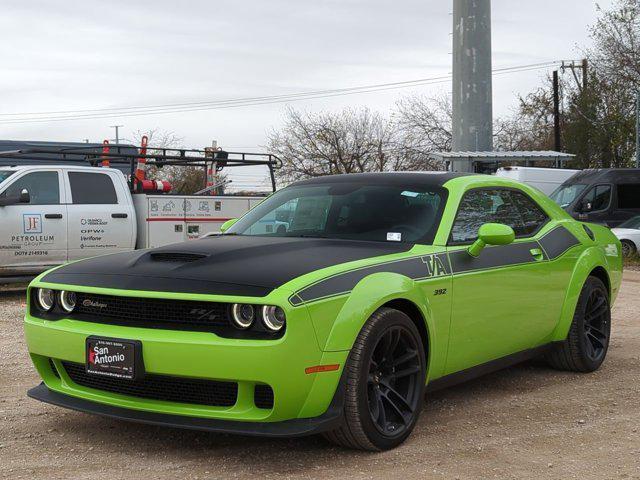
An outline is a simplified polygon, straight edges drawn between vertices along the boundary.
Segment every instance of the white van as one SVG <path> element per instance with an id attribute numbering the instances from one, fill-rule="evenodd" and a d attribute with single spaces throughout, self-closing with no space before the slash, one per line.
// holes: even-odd
<path id="1" fill-rule="evenodd" d="M 497 169 L 496 176 L 515 180 L 537 188 L 547 195 L 551 194 L 567 180 L 580 171 L 578 170 L 532 167 L 510 166 Z"/>
<path id="2" fill-rule="evenodd" d="M 5 282 L 37 274 L 53 266 L 78 259 L 141 248 L 155 247 L 196 238 L 215 231 L 228 219 L 238 217 L 262 201 L 262 197 L 161 195 L 131 194 L 126 178 L 122 172 L 115 169 L 63 165 L 57 166 L 34 166 L 0 167 L 0 281 Z"/>

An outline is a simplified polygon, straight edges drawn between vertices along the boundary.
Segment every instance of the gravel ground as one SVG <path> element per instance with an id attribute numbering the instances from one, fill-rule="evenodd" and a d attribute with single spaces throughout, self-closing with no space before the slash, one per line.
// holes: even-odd
<path id="1" fill-rule="evenodd" d="M 25 305 L 21 297 L 11 293 L 0 296 L 0 478 L 61 479 L 90 478 L 247 478 L 253 476 L 263 478 L 443 478 L 636 478 L 640 479 L 640 295 L 640 272 L 626 272 L 622 292 L 614 311 L 613 338 L 608 359 L 600 371 L 587 375 L 557 372 L 536 364 L 524 364 L 427 397 L 421 419 L 408 443 L 393 451 L 377 454 L 340 450 L 317 438 L 290 440 L 256 439 L 152 427 L 99 418 L 46 405 L 27 398 L 24 392 L 39 381 L 28 359 L 22 335 L 21 317 Z"/>

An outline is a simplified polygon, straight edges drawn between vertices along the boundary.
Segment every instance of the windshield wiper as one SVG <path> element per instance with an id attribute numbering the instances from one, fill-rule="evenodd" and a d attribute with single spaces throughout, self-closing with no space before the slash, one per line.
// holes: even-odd
<path id="1" fill-rule="evenodd" d="M 329 238 L 328 236 L 324 235 L 315 235 L 305 234 L 301 234 L 299 235 L 286 235 L 286 237 L 291 238 L 318 238 L 325 239 Z"/>

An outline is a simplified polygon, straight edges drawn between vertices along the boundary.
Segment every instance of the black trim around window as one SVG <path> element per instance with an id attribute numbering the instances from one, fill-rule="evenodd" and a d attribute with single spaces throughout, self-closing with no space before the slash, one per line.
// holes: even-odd
<path id="1" fill-rule="evenodd" d="M 461 198 L 459 205 L 448 236 L 447 246 L 465 246 L 473 244 L 477 238 L 472 241 L 453 241 L 452 236 L 453 228 L 457 221 L 460 213 L 460 206 L 467 195 L 472 192 L 486 190 L 497 190 L 514 191 L 522 194 L 527 198 L 543 213 L 547 220 L 539 226 L 536 230 L 527 236 L 521 235 L 516 235 L 516 239 L 521 240 L 531 239 L 537 235 L 551 220 L 551 219 L 545 209 L 541 206 L 526 192 L 520 189 L 513 187 L 494 186 L 492 187 L 483 187 L 473 188 L 466 191 Z"/>

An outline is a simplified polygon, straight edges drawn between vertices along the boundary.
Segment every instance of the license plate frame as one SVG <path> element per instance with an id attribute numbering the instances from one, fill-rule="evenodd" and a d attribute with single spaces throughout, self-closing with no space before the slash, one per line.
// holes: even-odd
<path id="1" fill-rule="evenodd" d="M 88 375 L 115 378 L 130 381 L 138 380 L 144 376 L 144 366 L 142 358 L 142 342 L 138 340 L 133 340 L 113 338 L 97 336 L 90 336 L 86 338 L 85 349 L 85 370 Z"/>

